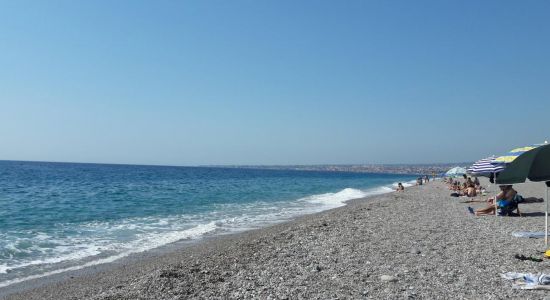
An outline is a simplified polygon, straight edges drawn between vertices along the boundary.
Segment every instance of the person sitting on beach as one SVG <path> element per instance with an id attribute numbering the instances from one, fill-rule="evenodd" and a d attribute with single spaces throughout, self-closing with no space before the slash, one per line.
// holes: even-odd
<path id="1" fill-rule="evenodd" d="M 423 183 L 422 177 L 418 177 L 420 178 L 417 178 L 416 183 L 416 185 L 422 185 Z"/>
<path id="2" fill-rule="evenodd" d="M 477 195 L 475 187 L 472 181 L 471 183 L 467 185 L 466 189 L 463 190 L 462 195 L 469 197 L 475 197 Z"/>
<path id="3" fill-rule="evenodd" d="M 468 186 L 469 185 L 465 182 L 461 184 L 461 187 L 460 191 L 461 193 L 465 193 L 467 189 Z"/>
<path id="4" fill-rule="evenodd" d="M 457 181 L 455 181 L 452 186 L 451 189 L 451 190 L 456 191 L 460 191 L 460 183 Z"/>
<path id="5" fill-rule="evenodd" d="M 496 197 L 497 201 L 497 205 L 501 207 L 508 206 L 512 203 L 517 193 L 513 188 L 512 185 L 500 185 L 499 187 L 501 191 Z M 473 207 L 468 207 L 469 212 L 477 216 L 484 215 L 494 215 L 496 208 L 494 204 L 494 198 L 488 199 L 489 205 L 488 207 L 474 211 Z"/>
<path id="6" fill-rule="evenodd" d="M 396 192 L 404 192 L 404 187 L 400 181 L 397 186 Z"/>
<path id="7" fill-rule="evenodd" d="M 474 177 L 474 182 L 473 180 L 474 184 L 474 185 L 479 186 L 480 186 L 480 182 L 478 178 L 479 177 Z"/>
<path id="8" fill-rule="evenodd" d="M 454 190 L 455 188 L 456 182 L 454 182 L 452 178 L 449 178 L 448 182 L 449 186 L 449 190 Z"/>
<path id="9" fill-rule="evenodd" d="M 483 195 L 485 195 L 486 191 L 483 187 L 479 186 L 475 186 L 476 190 L 476 194 Z"/>
<path id="10" fill-rule="evenodd" d="M 482 186 L 481 188 L 481 185 L 474 185 L 475 189 L 476 189 L 476 193 L 481 194 L 482 194 L 484 190 Z"/>

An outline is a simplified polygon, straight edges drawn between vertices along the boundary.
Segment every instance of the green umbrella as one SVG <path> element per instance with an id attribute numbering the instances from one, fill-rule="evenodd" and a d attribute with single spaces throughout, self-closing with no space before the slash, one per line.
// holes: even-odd
<path id="1" fill-rule="evenodd" d="M 522 154 L 515 159 L 502 171 L 497 175 L 496 183 L 501 184 L 506 184 L 523 183 L 527 179 L 538 182 L 543 181 L 550 181 L 550 144 L 547 144 L 533 149 Z"/>
<path id="2" fill-rule="evenodd" d="M 549 199 L 548 199 L 550 183 L 550 144 L 546 144 L 544 145 L 530 150 L 520 155 L 509 164 L 496 178 L 496 183 L 501 184 L 506 184 L 523 183 L 528 179 L 535 182 L 545 181 L 547 187 L 545 221 L 545 242 L 548 246 L 548 221 Z"/>

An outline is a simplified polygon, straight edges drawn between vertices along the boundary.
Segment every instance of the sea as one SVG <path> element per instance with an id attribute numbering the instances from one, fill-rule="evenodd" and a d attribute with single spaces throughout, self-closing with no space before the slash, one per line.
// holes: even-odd
<path id="1" fill-rule="evenodd" d="M 391 192 L 399 181 L 409 185 L 417 176 L 411 175 L 257 169 L 237 168 L 149 166 L 6 161 L 0 161 L 0 288 L 19 282 L 114 261 L 133 254 L 149 251 L 177 242 L 196 242 L 202 238 L 254 229 L 344 205 L 347 200 Z"/>

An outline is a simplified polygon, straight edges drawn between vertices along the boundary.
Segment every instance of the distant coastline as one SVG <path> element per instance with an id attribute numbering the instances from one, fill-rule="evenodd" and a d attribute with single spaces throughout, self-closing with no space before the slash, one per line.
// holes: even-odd
<path id="1" fill-rule="evenodd" d="M 462 162 L 460 163 L 419 164 L 337 164 L 315 165 L 215 165 L 203 166 L 206 167 L 229 168 L 258 169 L 281 170 L 310 171 L 346 172 L 367 173 L 396 174 L 413 175 L 431 175 L 434 173 L 438 175 L 445 172 L 451 168 L 457 166 L 466 166 L 471 165 L 471 162 Z"/>
<path id="2" fill-rule="evenodd" d="M 166 167 L 215 168 L 254 169 L 277 170 L 312 171 L 331 172 L 343 172 L 366 173 L 391 174 L 414 175 L 431 175 L 435 173 L 438 175 L 443 173 L 456 166 L 466 167 L 472 164 L 472 162 L 446 163 L 422 164 L 330 164 L 308 165 L 173 165 L 151 164 L 115 163 L 95 162 L 73 162 L 30 160 L 31 161 L 19 160 L 6 160 L 0 159 L 0 162 L 19 162 L 23 163 L 30 162 L 38 163 L 67 164 L 80 164 L 103 165 L 131 166 Z"/>

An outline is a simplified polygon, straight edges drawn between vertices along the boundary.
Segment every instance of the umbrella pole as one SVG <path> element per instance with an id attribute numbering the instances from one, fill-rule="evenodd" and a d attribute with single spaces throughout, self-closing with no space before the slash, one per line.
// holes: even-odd
<path id="1" fill-rule="evenodd" d="M 494 211 L 495 217 L 498 217 L 498 215 L 497 196 L 498 194 L 494 196 Z M 494 172 L 493 175 L 493 185 L 496 186 L 496 172 Z"/>
<path id="2" fill-rule="evenodd" d="M 549 194 L 549 182 L 546 182 L 547 187 L 546 192 L 546 197 L 545 202 L 546 202 L 545 221 L 545 245 L 547 248 L 548 244 L 548 213 L 549 203 L 548 205 L 549 200 L 548 196 Z"/>

